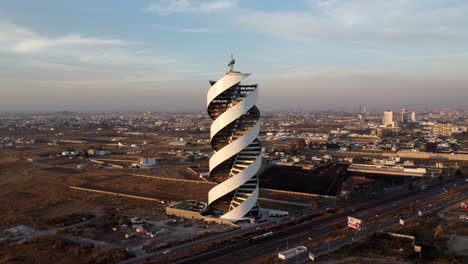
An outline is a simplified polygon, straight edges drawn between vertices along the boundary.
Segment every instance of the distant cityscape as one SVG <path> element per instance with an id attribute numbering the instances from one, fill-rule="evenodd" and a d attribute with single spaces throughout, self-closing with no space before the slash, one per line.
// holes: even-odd
<path id="1" fill-rule="evenodd" d="M 262 115 L 262 138 L 274 141 L 282 141 L 290 139 L 298 139 L 311 148 L 317 149 L 319 146 L 325 149 L 332 144 L 339 150 L 365 150 L 380 151 L 391 150 L 395 151 L 408 150 L 415 152 L 429 152 L 462 153 L 467 151 L 468 147 L 464 142 L 464 137 L 467 132 L 468 110 L 452 111 L 441 111 L 421 113 L 412 112 L 402 109 L 400 113 L 389 111 L 381 113 L 369 113 L 364 109 L 359 113 L 301 112 L 267 112 Z M 0 130 L 20 135 L 28 131 L 43 131 L 55 138 L 46 143 L 56 143 L 67 138 L 64 133 L 55 131 L 70 130 L 81 130 L 86 129 L 100 131 L 112 131 L 121 135 L 139 135 L 150 134 L 159 132 L 194 133 L 207 134 L 211 120 L 203 113 L 153 113 L 149 112 L 135 113 L 68 113 L 40 113 L 28 115 L 20 114 L 6 114 L 0 115 Z M 18 137 L 1 137 L 0 142 L 0 147 L 5 148 L 45 142 L 43 138 Z M 190 143 L 191 138 L 174 138 L 176 144 Z M 200 137 L 197 142 L 201 140 L 207 141 L 207 137 Z M 413 138 L 408 141 L 408 134 Z M 403 141 L 404 135 L 407 141 Z"/>

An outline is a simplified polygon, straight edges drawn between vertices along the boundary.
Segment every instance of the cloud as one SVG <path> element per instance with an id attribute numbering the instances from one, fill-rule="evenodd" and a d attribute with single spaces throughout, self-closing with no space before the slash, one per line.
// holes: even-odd
<path id="1" fill-rule="evenodd" d="M 89 63 L 99 65 L 108 65 L 112 67 L 117 67 L 121 66 L 137 68 L 154 68 L 158 66 L 165 66 L 179 62 L 179 59 L 173 58 L 169 58 L 153 54 L 149 51 L 141 50 L 137 51 L 121 50 L 106 50 L 108 51 L 94 52 L 89 52 L 84 54 L 80 54 L 78 58 L 79 62 Z"/>
<path id="2" fill-rule="evenodd" d="M 211 1 L 203 0 L 161 0 L 147 6 L 145 9 L 147 11 L 153 12 L 161 14 L 182 13 L 208 13 L 230 8 L 235 7 L 237 2 L 233 0 L 215 0 Z"/>
<path id="3" fill-rule="evenodd" d="M 156 28 L 164 31 L 173 32 L 192 33 L 208 33 L 215 32 L 215 31 L 209 28 L 201 27 L 177 27 L 166 25 L 156 24 L 152 26 L 156 27 Z"/>
<path id="4" fill-rule="evenodd" d="M 301 79 L 324 78 L 328 79 L 343 78 L 360 77 L 364 76 L 369 77 L 377 77 L 387 75 L 392 73 L 388 70 L 368 69 L 361 69 L 339 68 L 322 68 L 324 67 L 316 68 L 308 68 L 294 68 L 286 71 L 280 75 L 284 78 L 295 79 Z M 393 73 L 392 74 L 398 75 L 401 73 Z"/>
<path id="5" fill-rule="evenodd" d="M 68 34 L 57 37 L 48 37 L 42 36 L 33 31 L 10 22 L 0 22 L 0 42 L 6 45 L 10 51 L 21 53 L 26 53 L 35 52 L 58 48 L 70 48 L 100 46 L 117 46 L 129 44 L 128 42 L 120 39 L 108 39 L 92 37 L 86 37 L 79 34 Z"/>
<path id="6" fill-rule="evenodd" d="M 393 1 L 383 0 L 311 0 L 306 2 L 306 7 L 299 11 L 276 11 L 240 10 L 241 16 L 232 16 L 233 25 L 249 30 L 284 38 L 312 41 L 322 40 L 350 44 L 364 44 L 368 45 L 379 44 L 402 45 L 431 45 L 443 43 L 453 44 L 455 41 L 468 40 L 468 28 L 464 25 L 468 24 L 468 4 L 459 1 L 425 0 L 397 0 Z"/>
<path id="7" fill-rule="evenodd" d="M 52 48 L 69 47 L 96 46 L 108 46 L 123 45 L 128 43 L 124 41 L 117 39 L 109 39 L 91 38 L 82 36 L 78 34 L 69 34 L 62 37 L 54 38 L 36 38 L 26 39 L 19 41 L 13 46 L 13 50 L 17 52 L 32 52 L 39 51 Z"/>
<path id="8" fill-rule="evenodd" d="M 175 28 L 175 31 L 189 33 L 206 33 L 213 32 L 210 29 L 206 28 Z"/>
<path id="9" fill-rule="evenodd" d="M 145 49 L 143 43 L 131 42 L 119 39 L 91 37 L 85 37 L 80 34 L 65 34 L 54 37 L 47 37 L 35 31 L 8 21 L 0 21 L 0 52 L 4 57 L 0 62 L 0 76 L 11 80 L 24 81 L 29 80 L 65 84 L 73 82 L 95 84 L 99 83 L 132 82 L 157 82 L 174 79 L 175 73 L 171 72 L 178 67 L 174 65 L 181 60 L 174 55 L 160 54 L 156 51 Z"/>

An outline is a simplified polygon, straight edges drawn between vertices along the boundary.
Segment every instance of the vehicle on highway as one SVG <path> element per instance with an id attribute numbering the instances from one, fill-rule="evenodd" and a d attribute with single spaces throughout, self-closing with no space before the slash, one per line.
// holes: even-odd
<path id="1" fill-rule="evenodd" d="M 167 249 L 162 253 L 165 254 L 169 254 L 171 251 L 171 249 Z"/>
<path id="2" fill-rule="evenodd" d="M 250 239 L 249 237 L 249 242 L 253 242 L 265 239 L 273 236 L 273 232 L 272 231 L 268 231 L 270 232 L 267 232 L 263 234 L 251 237 Z"/>
<path id="3" fill-rule="evenodd" d="M 273 211 L 268 211 L 268 216 L 271 217 L 279 217 L 288 216 L 289 214 L 289 213 L 285 211 L 273 210 L 275 211 L 271 210 Z"/>

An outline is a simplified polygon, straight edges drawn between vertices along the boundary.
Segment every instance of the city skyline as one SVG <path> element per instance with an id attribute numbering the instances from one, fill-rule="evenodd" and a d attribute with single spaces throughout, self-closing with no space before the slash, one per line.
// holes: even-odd
<path id="1" fill-rule="evenodd" d="M 239 68 L 247 72 L 257 72 L 253 82 L 261 82 L 259 106 L 266 111 L 289 110 L 352 110 L 361 105 L 378 110 L 406 108 L 416 110 L 440 107 L 466 107 L 468 77 L 464 73 L 468 60 L 467 50 L 468 32 L 466 28 L 468 5 L 462 1 L 370 1 L 366 0 L 336 1 L 253 2 L 229 0 L 199 1 L 178 0 L 174 1 L 146 1 L 138 3 L 75 3 L 62 3 L 58 1 L 44 1 L 40 3 L 25 3 L 20 1 L 0 4 L 0 91 L 0 111 L 203 111 L 206 79 L 217 79 L 225 73 L 219 69 L 226 66 L 231 53 L 235 54 Z M 178 97 L 182 92 L 187 98 Z"/>

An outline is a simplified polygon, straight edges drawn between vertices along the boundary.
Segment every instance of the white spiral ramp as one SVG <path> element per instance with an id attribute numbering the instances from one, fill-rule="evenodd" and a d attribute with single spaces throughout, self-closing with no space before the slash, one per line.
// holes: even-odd
<path id="1" fill-rule="evenodd" d="M 260 130 L 260 112 L 255 105 L 258 97 L 257 85 L 241 85 L 241 81 L 251 75 L 230 70 L 226 75 L 216 82 L 211 81 L 212 86 L 207 94 L 207 107 L 208 113 L 213 120 L 211 127 L 211 144 L 215 152 L 209 161 L 210 173 L 210 178 L 219 184 L 209 191 L 208 200 L 209 206 L 224 212 L 220 217 L 232 221 L 236 221 L 260 216 L 260 210 L 257 202 L 259 194 L 259 183 L 257 174 L 261 166 L 261 145 L 257 137 Z"/>

